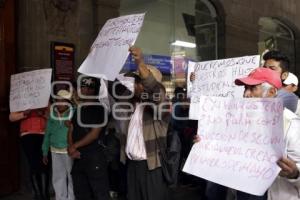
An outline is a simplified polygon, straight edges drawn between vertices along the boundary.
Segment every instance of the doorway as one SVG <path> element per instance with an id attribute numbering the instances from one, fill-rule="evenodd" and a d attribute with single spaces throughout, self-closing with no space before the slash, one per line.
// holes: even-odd
<path id="1" fill-rule="evenodd" d="M 18 190 L 19 184 L 19 166 L 18 159 L 19 161 L 18 129 L 17 125 L 10 123 L 8 119 L 9 113 L 9 99 L 10 77 L 15 71 L 15 10 L 15 0 L 0 0 L 0 159 L 0 196 L 6 195 Z"/>

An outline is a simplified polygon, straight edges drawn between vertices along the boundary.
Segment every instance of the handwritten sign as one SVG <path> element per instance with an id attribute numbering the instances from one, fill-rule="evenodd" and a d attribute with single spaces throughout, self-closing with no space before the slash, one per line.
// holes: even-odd
<path id="1" fill-rule="evenodd" d="M 27 72 L 16 74 L 11 76 L 10 100 L 10 111 L 13 112 L 23 111 L 29 109 L 33 109 L 46 107 L 49 101 L 51 89 L 51 81 L 52 69 L 41 69 L 43 70 L 38 70 Z"/>
<path id="2" fill-rule="evenodd" d="M 188 81 L 188 94 L 192 97 L 198 97 L 201 95 L 209 96 L 230 97 L 241 97 L 243 93 L 243 88 L 234 85 L 234 79 L 246 76 L 254 69 L 260 66 L 259 63 L 260 58 L 259 54 L 254 56 L 249 56 L 234 58 L 202 62 L 194 63 L 196 62 L 189 62 L 188 71 L 188 79 L 190 78 L 191 72 L 195 72 L 196 79 L 193 83 L 189 80 Z"/>
<path id="3" fill-rule="evenodd" d="M 202 138 L 200 142 L 195 144 L 192 149 L 185 164 L 183 171 L 194 175 L 231 188 L 255 195 L 263 195 L 273 182 L 278 174 L 280 170 L 276 163 L 277 160 L 282 157 L 284 152 L 283 115 L 283 109 L 282 102 L 278 99 L 258 99 L 254 98 L 248 99 L 239 99 L 216 97 L 203 97 L 199 102 L 200 110 L 198 125 L 198 135 Z"/>
<path id="4" fill-rule="evenodd" d="M 129 53 L 128 48 L 134 44 L 136 40 L 142 26 L 145 14 L 138 14 L 134 15 L 129 15 L 116 18 L 108 20 L 103 27 L 97 37 L 92 46 L 89 54 L 78 70 L 78 72 L 95 77 L 107 79 L 113 81 L 118 75 L 123 66 L 124 65 Z"/>

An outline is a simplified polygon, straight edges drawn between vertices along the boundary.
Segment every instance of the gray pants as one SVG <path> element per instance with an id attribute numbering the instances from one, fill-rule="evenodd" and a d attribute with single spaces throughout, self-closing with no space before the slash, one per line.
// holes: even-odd
<path id="1" fill-rule="evenodd" d="M 53 185 L 55 192 L 55 199 L 58 200 L 74 200 L 73 185 L 71 174 L 72 165 L 73 163 L 72 159 L 68 156 L 68 154 L 55 153 L 51 152 L 52 158 L 52 179 Z"/>

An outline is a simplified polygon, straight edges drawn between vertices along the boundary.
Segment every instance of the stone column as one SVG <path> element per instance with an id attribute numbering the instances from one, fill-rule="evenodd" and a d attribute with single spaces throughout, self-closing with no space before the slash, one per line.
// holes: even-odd
<path id="1" fill-rule="evenodd" d="M 112 18 L 117 17 L 119 16 L 120 0 L 109 0 L 111 1 L 103 0 L 95 0 L 95 6 L 96 10 L 95 19 L 95 30 L 97 35 L 99 31 L 108 19 Z"/>

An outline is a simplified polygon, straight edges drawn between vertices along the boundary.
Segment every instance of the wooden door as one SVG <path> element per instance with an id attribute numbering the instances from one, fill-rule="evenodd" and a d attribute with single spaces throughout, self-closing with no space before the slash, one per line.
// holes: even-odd
<path id="1" fill-rule="evenodd" d="M 17 130 L 18 130 L 17 124 L 13 124 L 9 122 L 8 118 L 9 112 L 9 97 L 10 79 L 10 75 L 15 72 L 15 45 L 16 47 L 15 38 L 15 0 L 0 0 L 0 196 L 6 195 L 11 193 L 17 190 L 19 186 L 19 146 L 18 144 L 19 138 Z"/>

